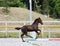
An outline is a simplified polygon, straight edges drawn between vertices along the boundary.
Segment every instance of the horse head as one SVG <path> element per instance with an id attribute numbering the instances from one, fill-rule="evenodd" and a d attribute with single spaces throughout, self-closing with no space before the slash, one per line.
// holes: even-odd
<path id="1" fill-rule="evenodd" d="M 42 26 L 43 24 L 43 23 L 40 17 L 38 19 L 37 17 L 38 23 L 40 23 Z"/>

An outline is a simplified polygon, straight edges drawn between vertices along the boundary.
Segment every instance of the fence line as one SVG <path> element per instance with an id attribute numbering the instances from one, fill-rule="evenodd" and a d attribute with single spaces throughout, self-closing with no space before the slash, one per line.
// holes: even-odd
<path id="1" fill-rule="evenodd" d="M 23 22 L 27 23 L 30 23 L 30 21 L 0 21 L 0 23 L 5 23 L 3 22 L 8 23 L 25 23 Z M 43 24 L 45 22 L 49 22 L 47 23 L 52 22 L 60 22 L 60 21 L 43 21 Z M 32 22 L 33 22 L 33 21 L 32 20 Z"/>
<path id="2" fill-rule="evenodd" d="M 41 27 L 46 28 L 60 28 L 60 25 L 40 25 L 39 28 L 43 28 Z M 0 26 L 0 28 L 12 28 L 19 27 L 23 27 L 19 25 L 20 26 L 15 26 L 17 25 L 13 26 Z"/>
<path id="3" fill-rule="evenodd" d="M 5 30 L 7 36 L 7 32 L 12 32 L 7 30 L 9 28 L 22 27 L 20 25 L 18 26 L 8 26 L 8 23 L 23 23 L 24 26 L 26 23 L 30 23 L 30 21 L 0 21 L 0 23 L 5 23 L 5 26 L 0 26 L 0 28 L 5 28 L 6 32 Z M 42 28 L 42 36 L 43 38 L 43 34 L 44 28 L 60 28 L 60 25 L 41 25 L 38 27 Z M 60 23 L 60 21 L 43 21 L 43 23 L 49 23 L 53 22 L 56 23 Z M 50 37 L 50 31 L 48 32 L 49 34 L 49 39 Z M 4 32 L 5 31 L 0 31 L 0 32 Z M 11 31 L 14 32 L 16 31 Z M 16 32 L 18 32 L 17 30 Z M 33 22 L 33 21 L 32 20 L 32 22 Z"/>
<path id="4" fill-rule="evenodd" d="M 0 28 L 10 28 L 21 27 L 20 24 L 18 27 L 17 25 L 13 26 L 9 26 L 6 24 L 11 23 L 23 23 L 24 26 L 26 23 L 30 23 L 30 21 L 0 21 L 0 23 L 5 23 L 5 26 L 0 26 Z M 41 25 L 38 27 L 40 27 L 43 28 L 41 27 L 46 28 L 60 28 L 60 25 Z M 56 23 L 60 23 L 60 21 L 43 21 L 43 23 L 49 23 L 53 22 Z M 32 20 L 32 22 L 33 22 L 33 21 Z"/>

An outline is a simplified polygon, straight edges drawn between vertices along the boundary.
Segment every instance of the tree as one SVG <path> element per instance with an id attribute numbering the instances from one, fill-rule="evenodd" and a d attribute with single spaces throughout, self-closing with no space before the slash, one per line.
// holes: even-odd
<path id="1" fill-rule="evenodd" d="M 22 1 L 23 0 L 8 0 L 8 6 L 13 7 L 24 7 L 24 5 Z"/>
<path id="2" fill-rule="evenodd" d="M 45 14 L 49 15 L 50 11 L 50 8 L 48 0 L 43 0 L 42 4 L 42 8 L 43 14 Z"/>
<path id="3" fill-rule="evenodd" d="M 51 15 L 50 16 L 54 18 L 60 18 L 60 0 L 51 0 L 49 1 L 50 9 L 50 13 Z"/>
<path id="4" fill-rule="evenodd" d="M 40 14 L 41 9 L 41 5 L 39 4 L 39 0 L 34 0 L 34 11 L 39 12 Z"/>
<path id="5" fill-rule="evenodd" d="M 56 2 L 55 9 L 57 14 L 57 18 L 60 18 L 60 0 L 56 0 Z"/>
<path id="6" fill-rule="evenodd" d="M 4 0 L 4 5 L 3 12 L 6 14 L 10 13 L 9 12 L 8 1 L 9 0 Z"/>
<path id="7" fill-rule="evenodd" d="M 60 18 L 60 0 L 32 0 L 32 10 L 40 13 L 48 15 L 48 17 L 56 18 Z M 0 6 L 3 7 L 1 6 L 5 7 L 6 12 L 9 12 L 7 11 L 8 7 L 24 7 L 28 9 L 30 9 L 29 2 L 29 0 L 7 0 L 9 1 L 5 0 L 0 0 Z M 6 3 L 6 1 L 7 1 L 7 2 Z"/>

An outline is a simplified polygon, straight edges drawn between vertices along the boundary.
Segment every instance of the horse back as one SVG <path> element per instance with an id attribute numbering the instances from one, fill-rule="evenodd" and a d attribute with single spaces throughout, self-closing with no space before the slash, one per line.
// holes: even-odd
<path id="1" fill-rule="evenodd" d="M 37 27 L 33 25 L 27 25 L 23 27 L 26 27 L 27 31 L 33 31 L 37 29 Z"/>

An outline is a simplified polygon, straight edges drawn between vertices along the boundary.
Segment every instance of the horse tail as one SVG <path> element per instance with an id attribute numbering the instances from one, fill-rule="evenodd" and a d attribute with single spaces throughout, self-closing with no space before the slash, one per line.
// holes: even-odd
<path id="1" fill-rule="evenodd" d="M 19 27 L 14 28 L 17 30 L 18 30 L 22 29 Z"/>

